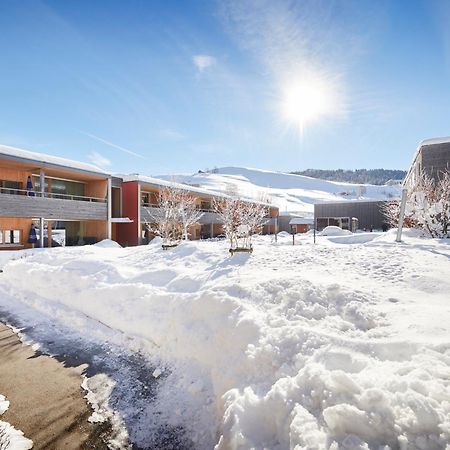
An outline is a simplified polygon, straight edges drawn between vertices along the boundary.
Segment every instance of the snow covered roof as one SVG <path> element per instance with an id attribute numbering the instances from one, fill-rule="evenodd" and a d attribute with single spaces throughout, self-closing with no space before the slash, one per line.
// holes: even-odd
<path id="1" fill-rule="evenodd" d="M 324 205 L 335 204 L 356 203 L 367 203 L 386 202 L 391 200 L 389 199 L 341 199 L 337 200 L 329 201 L 319 201 L 314 203 L 317 204 Z"/>
<path id="2" fill-rule="evenodd" d="M 313 218 L 295 217 L 290 220 L 289 225 L 307 225 L 314 224 L 314 220 Z"/>
<path id="3" fill-rule="evenodd" d="M 154 186 L 159 187 L 163 186 L 166 187 L 171 187 L 202 195 L 209 197 L 232 198 L 230 195 L 187 184 L 171 181 L 161 179 L 142 175 L 138 174 L 126 175 L 116 175 L 115 176 L 121 177 L 124 182 L 134 181 L 138 181 L 145 184 Z M 275 205 L 267 203 L 262 202 L 252 199 L 243 198 L 243 200 L 269 207 L 276 207 Z"/>
<path id="4" fill-rule="evenodd" d="M 87 172 L 109 176 L 109 174 L 102 169 L 94 165 L 47 154 L 35 152 L 5 145 L 0 145 L 0 156 L 8 159 L 36 163 L 44 167 L 50 167 L 67 168 L 78 171 Z"/>

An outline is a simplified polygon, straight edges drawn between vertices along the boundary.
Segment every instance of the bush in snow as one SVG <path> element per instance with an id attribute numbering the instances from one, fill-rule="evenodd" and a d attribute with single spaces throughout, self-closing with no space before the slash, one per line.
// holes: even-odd
<path id="1" fill-rule="evenodd" d="M 230 242 L 230 250 L 243 249 L 249 250 L 252 248 L 251 241 L 252 235 L 260 233 L 264 224 L 267 220 L 267 208 L 262 205 L 243 201 L 237 198 L 229 198 L 225 199 L 215 199 L 213 203 L 214 209 L 219 216 L 224 228 L 225 235 Z"/>
<path id="2" fill-rule="evenodd" d="M 189 228 L 198 222 L 203 213 L 196 208 L 196 199 L 186 191 L 172 186 L 161 188 L 158 198 L 158 204 L 156 209 L 146 209 L 151 219 L 151 223 L 146 223 L 147 229 L 156 235 L 160 236 L 163 240 L 163 245 L 170 245 L 177 244 L 182 239 L 187 240 L 189 237 Z"/>

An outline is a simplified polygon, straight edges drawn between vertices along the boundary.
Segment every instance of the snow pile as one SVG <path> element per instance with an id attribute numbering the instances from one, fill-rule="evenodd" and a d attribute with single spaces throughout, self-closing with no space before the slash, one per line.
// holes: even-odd
<path id="1" fill-rule="evenodd" d="M 323 229 L 323 230 L 321 234 L 324 236 L 347 236 L 352 234 L 349 230 L 345 230 L 337 226 L 328 226 Z"/>
<path id="2" fill-rule="evenodd" d="M 16 429 L 8 423 L 0 420 L 0 450 L 27 450 L 33 448 L 33 442 L 25 437 L 24 436 L 22 431 Z M 8 409 L 10 404 L 3 395 L 0 395 L 0 416 L 5 413 Z"/>
<path id="3" fill-rule="evenodd" d="M 172 175 L 158 177 L 167 180 L 175 180 L 181 183 L 185 183 L 219 193 L 237 193 L 241 196 L 258 200 L 264 200 L 268 198 L 273 204 L 279 207 L 281 214 L 292 212 L 308 217 L 313 215 L 313 205 L 320 202 L 350 200 L 382 200 L 400 198 L 400 186 L 390 186 L 362 185 L 322 180 L 300 175 L 256 169 L 233 167 L 224 167 L 215 170 L 214 173 L 199 173 L 192 175 Z"/>
<path id="4" fill-rule="evenodd" d="M 442 450 L 450 441 L 450 310 L 447 297 L 450 290 L 450 246 L 447 241 L 424 240 L 405 234 L 404 243 L 394 244 L 394 234 L 365 233 L 372 236 L 361 243 L 339 242 L 352 236 L 330 238 L 318 236 L 316 245 L 312 245 L 312 236 L 297 236 L 294 247 L 290 235 L 280 235 L 277 245 L 267 236 L 256 238 L 253 254 L 227 256 L 227 242 L 189 242 L 164 252 L 158 244 L 132 248 L 120 248 L 92 246 L 51 250 L 8 262 L 0 279 L 0 307 L 38 324 L 38 315 L 48 317 L 48 328 L 39 324 L 40 334 L 53 337 L 58 327 L 72 327 L 90 339 L 113 342 L 146 358 L 152 365 L 136 382 L 152 392 L 146 404 L 139 404 L 139 411 L 123 413 L 131 441 L 140 447 L 163 448 L 170 439 L 180 438 L 172 448 L 221 449 L 377 449 Z M 99 379 L 95 382 L 90 400 L 99 415 L 118 387 Z M 112 357 L 105 352 L 104 364 Z"/>

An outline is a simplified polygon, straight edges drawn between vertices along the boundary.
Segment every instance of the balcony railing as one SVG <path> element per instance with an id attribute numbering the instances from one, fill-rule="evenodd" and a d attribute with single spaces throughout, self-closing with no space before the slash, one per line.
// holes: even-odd
<path id="1" fill-rule="evenodd" d="M 24 195 L 30 197 L 36 197 L 58 199 L 69 200 L 91 202 L 105 203 L 108 201 L 104 198 L 86 196 L 66 194 L 48 192 L 32 191 L 25 190 L 21 189 L 9 188 L 0 187 L 0 194 Z"/>
<path id="2" fill-rule="evenodd" d="M 0 188 L 0 217 L 7 217 L 31 218 L 42 217 L 47 219 L 64 220 L 107 220 L 107 201 L 102 198 L 63 194 L 32 192 L 20 189 L 6 188 Z"/>

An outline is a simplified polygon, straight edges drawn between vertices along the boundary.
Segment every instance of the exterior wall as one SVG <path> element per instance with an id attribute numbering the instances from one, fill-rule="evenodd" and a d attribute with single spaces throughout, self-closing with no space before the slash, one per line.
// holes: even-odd
<path id="1" fill-rule="evenodd" d="M 6 194 L 0 194 L 0 215 L 6 217 L 14 217 L 31 218 L 44 217 L 48 219 L 75 220 L 107 220 L 107 203 L 48 198 L 44 197 L 29 197 L 24 195 Z"/>
<path id="2" fill-rule="evenodd" d="M 26 187 L 28 176 L 32 176 L 32 172 L 29 170 L 24 169 L 24 170 L 10 168 L 4 167 L 0 167 L 0 180 L 9 181 L 14 181 L 21 182 L 24 190 Z M 0 164 L 1 166 L 1 159 Z"/>
<path id="3" fill-rule="evenodd" d="M 332 218 L 347 217 L 351 218 L 354 217 L 358 219 L 359 223 L 359 229 L 370 229 L 371 227 L 377 229 L 382 229 L 386 222 L 381 210 L 381 206 L 386 202 L 382 201 L 374 201 L 372 202 L 341 202 L 329 203 L 315 204 L 314 207 L 315 220 L 328 217 Z"/>
<path id="4" fill-rule="evenodd" d="M 405 187 L 412 188 L 415 184 L 422 171 L 432 178 L 437 179 L 439 178 L 441 172 L 447 169 L 450 169 L 450 142 L 440 143 L 424 145 L 420 147 L 410 168 L 404 182 Z"/>
<path id="5" fill-rule="evenodd" d="M 32 246 L 27 243 L 32 222 L 31 219 L 24 218 L 4 217 L 0 217 L 0 231 L 11 230 L 19 230 L 21 233 L 21 246 L 16 246 L 12 247 L 21 248 L 28 248 Z M 0 249 L 11 249 L 11 246 L 0 244 Z"/>
<path id="6" fill-rule="evenodd" d="M 87 183 L 85 193 L 86 196 L 90 197 L 94 197 L 102 199 L 106 199 L 108 194 L 107 189 L 108 191 L 108 185 L 107 180 L 95 180 Z"/>
<path id="7" fill-rule="evenodd" d="M 104 221 L 86 221 L 84 224 L 84 233 L 86 237 L 94 238 L 100 241 L 106 238 L 107 238 L 107 233 Z"/>
<path id="8" fill-rule="evenodd" d="M 298 224 L 296 225 L 291 225 L 294 233 L 306 233 L 309 229 L 309 225 L 305 224 Z"/>
<path id="9" fill-rule="evenodd" d="M 440 144 L 426 145 L 422 147 L 420 152 L 422 157 L 422 169 L 431 177 L 435 179 L 439 178 L 441 172 L 447 169 L 450 169 L 450 142 Z"/>
<path id="10" fill-rule="evenodd" d="M 134 246 L 139 244 L 139 239 L 141 227 L 139 217 L 140 216 L 139 211 L 141 201 L 139 197 L 139 185 L 137 181 L 131 181 L 122 183 L 122 213 L 123 217 L 127 217 L 133 221 L 133 223 L 117 223 L 117 241 L 124 246 Z"/>

